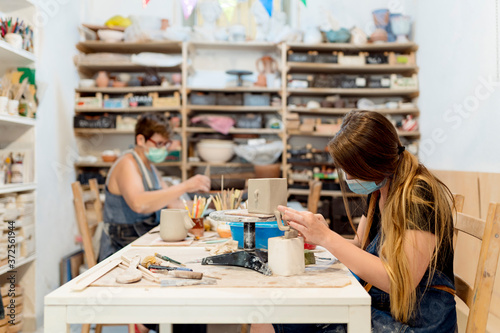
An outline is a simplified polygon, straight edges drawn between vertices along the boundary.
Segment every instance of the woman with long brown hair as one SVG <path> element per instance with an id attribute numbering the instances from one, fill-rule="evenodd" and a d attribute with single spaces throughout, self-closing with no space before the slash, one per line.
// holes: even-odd
<path id="1" fill-rule="evenodd" d="M 279 208 L 290 225 L 301 233 L 308 242 L 323 246 L 359 277 L 372 297 L 372 327 L 374 332 L 454 332 L 457 328 L 453 276 L 453 248 L 452 195 L 447 187 L 421 164 L 415 156 L 405 150 L 394 127 L 385 116 L 376 112 L 353 110 L 345 116 L 340 130 L 328 145 L 340 178 L 345 201 L 346 188 L 344 181 L 352 192 L 368 195 L 368 207 L 360 222 L 354 240 L 347 240 L 327 227 L 322 216 L 306 212 L 299 212 L 287 207 Z M 342 331 L 341 325 L 275 325 L 276 332 L 335 332 Z"/>

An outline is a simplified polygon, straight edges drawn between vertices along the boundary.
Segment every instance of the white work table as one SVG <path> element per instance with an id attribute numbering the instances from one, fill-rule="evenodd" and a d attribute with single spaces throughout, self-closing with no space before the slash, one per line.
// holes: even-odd
<path id="1" fill-rule="evenodd" d="M 210 255 L 203 247 L 136 247 L 130 245 L 123 249 L 78 277 L 62 286 L 45 297 L 45 332 L 56 333 L 69 333 L 69 324 L 97 323 L 110 324 L 145 323 L 159 323 L 161 333 L 171 332 L 171 324 L 182 323 L 231 323 L 235 324 L 268 323 L 347 323 L 349 332 L 361 333 L 370 331 L 371 298 L 349 271 L 340 263 L 328 262 L 307 268 L 306 273 L 297 277 L 289 278 L 266 277 L 259 273 L 244 268 L 219 266 L 203 266 L 199 264 L 187 264 L 191 269 L 222 277 L 217 286 L 151 287 L 138 285 L 116 286 L 91 286 L 80 292 L 71 290 L 76 282 L 97 271 L 110 261 L 119 258 L 124 254 L 129 257 L 135 254 L 145 255 L 156 252 L 162 253 L 182 262 Z M 316 255 L 332 257 L 327 251 Z M 327 272 L 315 273 L 323 268 L 327 268 Z M 282 287 L 270 286 L 274 283 Z M 294 287 L 288 287 L 292 281 Z M 122 268 L 115 268 L 119 273 Z"/>

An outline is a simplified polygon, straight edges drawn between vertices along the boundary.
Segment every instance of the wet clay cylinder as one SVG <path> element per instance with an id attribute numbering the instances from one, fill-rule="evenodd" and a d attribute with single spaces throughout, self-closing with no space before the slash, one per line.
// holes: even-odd
<path id="1" fill-rule="evenodd" d="M 293 238 L 275 237 L 273 238 L 269 238 L 268 243 L 268 264 L 274 275 L 285 276 L 290 276 L 300 274 L 305 271 L 304 248 L 304 243 L 302 238 Z"/>

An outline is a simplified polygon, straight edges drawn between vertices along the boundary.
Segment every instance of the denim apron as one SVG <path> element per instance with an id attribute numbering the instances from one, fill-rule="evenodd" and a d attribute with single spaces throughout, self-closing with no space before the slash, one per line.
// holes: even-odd
<path id="1" fill-rule="evenodd" d="M 105 187 L 105 202 L 103 212 L 104 229 L 100 241 L 99 261 L 103 260 L 109 256 L 132 242 L 159 224 L 159 211 L 151 214 L 142 214 L 134 212 L 126 202 L 123 196 L 112 194 L 108 188 L 108 181 L 114 168 L 110 168 Z M 128 151 L 134 158 L 140 169 L 144 187 L 146 191 L 153 191 L 161 189 L 161 184 L 153 166 L 151 170 L 147 169 L 142 161 L 135 151 Z"/>
<path id="2" fill-rule="evenodd" d="M 369 293 L 372 299 L 371 316 L 372 332 L 381 333 L 389 332 L 422 333 L 438 333 L 457 332 L 457 320 L 454 294 L 449 292 L 454 290 L 454 283 L 444 274 L 436 270 L 427 288 L 427 281 L 429 277 L 428 270 L 417 287 L 417 308 L 415 316 L 406 325 L 395 320 L 390 313 L 390 301 L 389 294 L 375 287 L 370 288 Z M 344 324 L 273 324 L 276 333 L 347 333 L 347 326 Z M 380 232 L 376 236 L 367 247 L 366 251 L 374 255 L 378 256 L 378 244 L 380 237 Z"/>

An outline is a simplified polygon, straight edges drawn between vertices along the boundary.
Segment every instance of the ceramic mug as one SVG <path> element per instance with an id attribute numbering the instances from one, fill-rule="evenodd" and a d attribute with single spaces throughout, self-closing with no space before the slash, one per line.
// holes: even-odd
<path id="1" fill-rule="evenodd" d="M 7 113 L 10 115 L 18 115 L 19 113 L 19 101 L 17 100 L 9 100 L 7 106 Z"/>
<path id="2" fill-rule="evenodd" d="M 161 209 L 160 226 L 160 235 L 161 239 L 168 242 L 172 242 L 181 241 L 185 239 L 189 230 L 195 225 L 192 220 L 189 216 L 188 211 L 184 209 Z"/>
<path id="3" fill-rule="evenodd" d="M 15 48 L 18 49 L 22 49 L 23 39 L 21 35 L 19 34 L 11 33 L 9 33 L 5 35 L 5 41 Z"/>
<path id="4" fill-rule="evenodd" d="M 0 114 L 8 114 L 7 105 L 8 107 L 8 101 L 9 101 L 8 97 L 4 96 L 0 96 Z"/>

